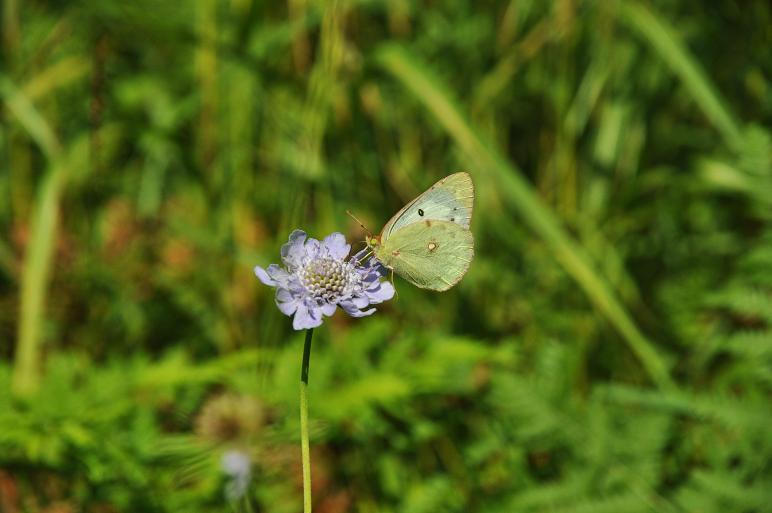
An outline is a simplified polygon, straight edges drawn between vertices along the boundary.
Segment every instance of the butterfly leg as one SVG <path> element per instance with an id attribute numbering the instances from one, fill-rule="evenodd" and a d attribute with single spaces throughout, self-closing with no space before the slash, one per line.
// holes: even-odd
<path id="1" fill-rule="evenodd" d="M 392 268 L 391 271 L 390 280 L 395 292 L 395 296 L 399 297 L 399 296 L 398 292 L 394 283 L 394 271 Z"/>
<path id="2" fill-rule="evenodd" d="M 373 253 L 373 252 L 374 251 L 370 250 L 362 257 L 358 260 L 358 263 L 361 263 L 367 260 Z"/>

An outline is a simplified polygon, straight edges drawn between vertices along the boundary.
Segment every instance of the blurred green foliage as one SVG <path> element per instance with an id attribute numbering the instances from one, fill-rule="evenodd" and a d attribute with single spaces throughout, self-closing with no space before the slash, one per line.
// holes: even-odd
<path id="1" fill-rule="evenodd" d="M 766 2 L 574 0 L 477 2 L 197 0 L 193 2 L 3 1 L 0 102 L 0 512 L 233 511 L 297 512 L 301 506 L 297 395 L 302 341 L 252 274 L 252 267 L 278 261 L 278 249 L 294 227 L 320 237 L 337 230 L 358 241 L 364 234 L 344 213 L 349 208 L 375 231 L 404 203 L 445 174 L 466 169 L 478 187 L 475 215 L 476 259 L 464 281 L 445 294 L 420 291 L 397 279 L 398 296 L 371 318 L 354 320 L 338 314 L 317 331 L 310 372 L 314 508 L 321 512 L 761 512 L 772 502 L 772 407 L 772 86 L 772 9 Z M 236 448 L 253 461 L 248 496 L 230 504 L 220 457 Z"/>

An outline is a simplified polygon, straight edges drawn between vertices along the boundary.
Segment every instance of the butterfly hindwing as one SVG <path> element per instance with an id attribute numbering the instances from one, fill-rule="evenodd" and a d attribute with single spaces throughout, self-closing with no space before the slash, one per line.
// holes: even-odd
<path id="1" fill-rule="evenodd" d="M 393 236 L 397 231 L 412 224 L 427 221 L 445 221 L 454 223 L 465 229 L 469 229 L 472 215 L 474 192 L 474 187 L 470 176 L 466 171 L 446 176 L 412 201 L 397 213 L 384 227 L 381 233 L 382 240 L 386 240 Z"/>
<path id="2" fill-rule="evenodd" d="M 410 224 L 393 232 L 389 238 L 375 249 L 375 256 L 385 265 L 418 287 L 440 291 L 448 290 L 459 281 L 467 271 L 474 255 L 474 241 L 472 233 L 455 222 L 427 220 Z"/>

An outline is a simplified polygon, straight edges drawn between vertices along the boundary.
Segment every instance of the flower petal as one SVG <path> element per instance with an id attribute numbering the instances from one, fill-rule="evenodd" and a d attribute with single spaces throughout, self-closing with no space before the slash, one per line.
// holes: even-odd
<path id="1" fill-rule="evenodd" d="M 363 275 L 361 279 L 362 283 L 367 287 L 373 286 L 381 278 L 378 274 L 374 272 L 368 272 L 368 274 Z"/>
<path id="2" fill-rule="evenodd" d="M 321 311 L 318 306 L 306 304 L 299 305 L 297 310 L 293 319 L 293 329 L 298 330 L 308 329 L 317 327 L 322 324 L 322 318 Z"/>
<path id="3" fill-rule="evenodd" d="M 314 259 L 318 257 L 320 252 L 321 244 L 317 239 L 309 238 L 305 243 L 304 248 L 305 256 L 311 259 Z"/>
<path id="4" fill-rule="evenodd" d="M 349 299 L 357 308 L 364 308 L 368 306 L 370 302 L 366 296 L 355 296 Z"/>
<path id="5" fill-rule="evenodd" d="M 380 285 L 366 290 L 364 291 L 371 304 L 377 304 L 392 299 L 395 293 L 394 286 L 389 281 L 378 284 Z"/>
<path id="6" fill-rule="evenodd" d="M 305 286 L 303 286 L 299 279 L 295 276 L 291 276 L 288 282 L 286 287 L 294 296 L 299 297 L 305 297 L 307 293 Z"/>
<path id="7" fill-rule="evenodd" d="M 336 232 L 327 236 L 322 242 L 322 247 L 325 248 L 330 256 L 338 260 L 342 260 L 346 258 L 350 252 L 351 246 L 346 241 L 344 235 L 338 232 Z"/>
<path id="8" fill-rule="evenodd" d="M 292 279 L 292 275 L 289 274 L 286 270 L 275 264 L 271 264 L 267 269 L 268 275 L 277 283 L 281 286 L 286 288 Z"/>
<path id="9" fill-rule="evenodd" d="M 320 307 L 322 312 L 325 316 L 332 316 L 335 312 L 337 308 L 337 305 L 332 303 L 325 303 Z"/>
<path id="10" fill-rule="evenodd" d="M 263 283 L 269 286 L 278 286 L 277 282 L 273 279 L 272 279 L 266 270 L 259 266 L 255 266 L 254 272 L 258 279 Z"/>
<path id="11" fill-rule="evenodd" d="M 345 300 L 338 303 L 338 305 L 346 311 L 346 313 L 353 317 L 362 317 L 367 316 L 373 314 L 377 309 L 373 308 L 364 311 L 360 310 L 356 306 L 351 300 Z"/>
<path id="12" fill-rule="evenodd" d="M 275 300 L 278 308 L 284 315 L 291 316 L 298 309 L 300 301 L 289 290 L 282 288 L 277 289 Z"/>
<path id="13" fill-rule="evenodd" d="M 290 235 L 288 242 L 282 246 L 281 253 L 282 261 L 289 267 L 295 267 L 300 265 L 303 257 L 306 255 L 304 244 L 307 235 L 304 231 L 295 229 Z"/>

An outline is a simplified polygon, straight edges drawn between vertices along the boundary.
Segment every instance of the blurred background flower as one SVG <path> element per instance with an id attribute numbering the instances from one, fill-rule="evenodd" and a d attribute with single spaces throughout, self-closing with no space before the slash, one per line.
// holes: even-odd
<path id="1" fill-rule="evenodd" d="M 251 461 L 247 453 L 236 450 L 230 450 L 222 454 L 221 463 L 222 471 L 230 478 L 226 485 L 226 496 L 229 501 L 237 501 L 245 495 L 249 486 L 251 477 Z"/>
<path id="2" fill-rule="evenodd" d="M 250 396 L 225 393 L 210 398 L 203 406 L 195 421 L 195 431 L 203 439 L 216 444 L 226 444 L 238 446 L 249 446 L 259 434 L 266 421 L 266 415 L 263 406 L 258 399 Z"/>

